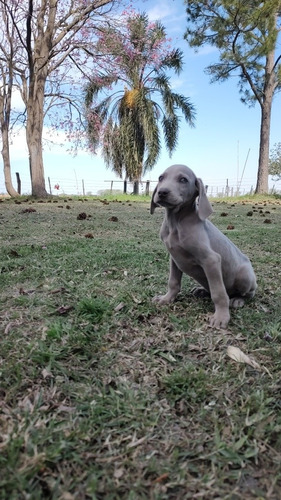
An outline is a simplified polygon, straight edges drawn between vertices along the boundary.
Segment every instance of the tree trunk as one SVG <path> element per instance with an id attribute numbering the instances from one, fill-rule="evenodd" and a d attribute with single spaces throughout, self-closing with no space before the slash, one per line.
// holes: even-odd
<path id="1" fill-rule="evenodd" d="M 43 162 L 42 133 L 43 135 L 43 122 L 44 94 L 45 80 L 43 76 L 41 76 L 40 83 L 31 87 L 27 105 L 27 115 L 26 138 L 29 154 L 29 164 L 32 189 L 32 195 L 36 197 L 47 197 L 48 195 L 45 185 L 44 169 Z"/>
<path id="2" fill-rule="evenodd" d="M 8 135 L 8 131 L 6 125 L 2 123 L 1 125 L 2 145 L 2 150 L 1 152 L 3 160 L 5 185 L 7 193 L 12 197 L 16 197 L 20 195 L 19 194 L 14 188 L 12 182 L 10 163 L 9 142 Z"/>
<path id="3" fill-rule="evenodd" d="M 138 181 L 134 181 L 133 184 L 133 194 L 135 195 L 139 195 L 139 181 L 137 180 Z"/>
<path id="4" fill-rule="evenodd" d="M 269 159 L 269 152 L 270 130 L 271 110 L 272 104 L 272 100 L 269 102 L 265 102 L 261 110 L 261 119 L 260 136 L 259 159 L 257 179 L 255 194 L 268 193 Z"/>
<path id="5" fill-rule="evenodd" d="M 263 101 L 261 104 L 261 119 L 260 136 L 259 159 L 257 182 L 255 192 L 257 194 L 268 193 L 269 160 L 269 149 L 270 135 L 271 115 L 273 98 L 275 90 L 277 86 L 277 80 L 274 69 L 274 49 L 266 56 L 265 75 L 265 82 L 263 96 Z"/>

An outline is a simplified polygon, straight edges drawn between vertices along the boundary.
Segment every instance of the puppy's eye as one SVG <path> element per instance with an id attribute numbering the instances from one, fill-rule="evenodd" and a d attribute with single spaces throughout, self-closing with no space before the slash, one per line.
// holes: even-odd
<path id="1" fill-rule="evenodd" d="M 184 177 L 182 177 L 178 180 L 182 183 L 188 183 L 188 179 Z"/>
<path id="2" fill-rule="evenodd" d="M 161 182 L 164 178 L 163 174 L 162 176 L 161 174 L 159 177 L 159 182 Z"/>

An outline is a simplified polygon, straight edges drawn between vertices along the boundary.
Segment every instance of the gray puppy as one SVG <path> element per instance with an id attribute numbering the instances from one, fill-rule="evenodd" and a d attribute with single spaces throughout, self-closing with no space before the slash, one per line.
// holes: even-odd
<path id="1" fill-rule="evenodd" d="M 210 296 L 215 306 L 215 312 L 210 321 L 210 325 L 215 328 L 226 328 L 230 319 L 229 307 L 240 307 L 244 305 L 244 299 L 253 297 L 257 288 L 255 275 L 250 260 L 217 228 L 210 222 L 207 218 L 213 211 L 208 199 L 201 179 L 197 178 L 192 170 L 184 165 L 172 165 L 163 172 L 154 191 L 151 202 L 151 215 L 157 206 L 165 207 L 166 212 L 160 234 L 161 238 L 170 254 L 170 271 L 167 294 L 154 297 L 153 301 L 163 305 L 174 301 L 181 288 L 181 280 L 183 272 L 196 280 Z"/>

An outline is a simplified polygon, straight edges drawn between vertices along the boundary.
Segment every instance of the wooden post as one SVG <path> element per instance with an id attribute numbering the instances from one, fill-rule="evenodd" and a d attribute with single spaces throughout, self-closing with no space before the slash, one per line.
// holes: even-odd
<path id="1" fill-rule="evenodd" d="M 49 189 L 50 194 L 52 195 L 51 182 L 50 177 L 48 177 Z"/>
<path id="2" fill-rule="evenodd" d="M 85 191 L 84 180 L 82 180 L 82 188 L 83 196 L 85 196 Z"/>
<path id="3" fill-rule="evenodd" d="M 112 195 L 113 187 L 113 181 L 111 181 L 110 195 L 111 193 Z"/>
<path id="4" fill-rule="evenodd" d="M 127 180 L 124 180 L 123 194 L 127 194 Z"/>
<path id="5" fill-rule="evenodd" d="M 134 195 L 138 195 L 139 193 L 139 181 L 134 181 L 133 186 L 133 193 Z"/>
<path id="6" fill-rule="evenodd" d="M 17 191 L 20 196 L 21 194 L 21 182 L 20 175 L 17 171 L 16 173 L 17 185 Z"/>
<path id="7" fill-rule="evenodd" d="M 146 181 L 146 188 L 145 193 L 146 191 L 146 196 L 150 196 L 149 195 L 150 181 Z"/>

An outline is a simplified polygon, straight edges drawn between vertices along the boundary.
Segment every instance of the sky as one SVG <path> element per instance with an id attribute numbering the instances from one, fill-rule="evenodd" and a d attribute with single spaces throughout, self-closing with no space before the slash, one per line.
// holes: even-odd
<path id="1" fill-rule="evenodd" d="M 214 196 L 225 187 L 227 180 L 230 187 L 241 186 L 241 192 L 249 192 L 256 184 L 259 146 L 260 116 L 260 108 L 257 103 L 254 108 L 249 108 L 240 101 L 237 78 L 233 77 L 223 83 L 210 83 L 210 78 L 204 71 L 208 65 L 219 61 L 218 51 L 211 47 L 204 47 L 196 53 L 183 38 L 186 25 L 186 15 L 183 0 L 147 0 L 143 2 L 132 1 L 133 7 L 146 12 L 151 20 L 160 20 L 166 29 L 168 36 L 172 38 L 174 47 L 178 47 L 184 52 L 184 68 L 181 74 L 171 78 L 173 90 L 189 98 L 196 110 L 195 128 L 191 128 L 182 120 L 177 147 L 171 158 L 163 146 L 158 162 L 153 170 L 145 175 L 143 180 L 156 181 L 164 169 L 175 163 L 187 164 L 205 183 Z M 113 172 L 105 168 L 104 162 L 100 154 L 93 156 L 82 150 L 74 157 L 67 153 L 68 145 L 64 148 L 53 144 L 44 148 L 44 158 L 46 186 L 49 190 L 48 177 L 53 190 L 55 183 L 60 185 L 59 193 L 81 194 L 83 179 L 85 191 L 95 193 L 100 190 L 109 188 L 110 181 L 118 179 Z M 27 193 L 30 188 L 27 153 L 23 131 L 20 136 L 16 137 L 11 147 L 11 152 L 13 179 L 15 185 L 15 172 L 19 172 L 22 180 L 22 192 Z M 281 140 L 281 93 L 275 97 L 272 114 L 270 147 Z M 0 193 L 5 192 L 3 173 L 3 168 L 0 167 Z M 57 134 L 58 143 L 66 142 L 63 130 Z M 281 180 L 277 183 L 270 181 L 270 185 L 281 191 Z M 121 189 L 123 184 L 114 182 L 114 189 Z M 44 135 L 49 135 L 47 129 Z"/>

